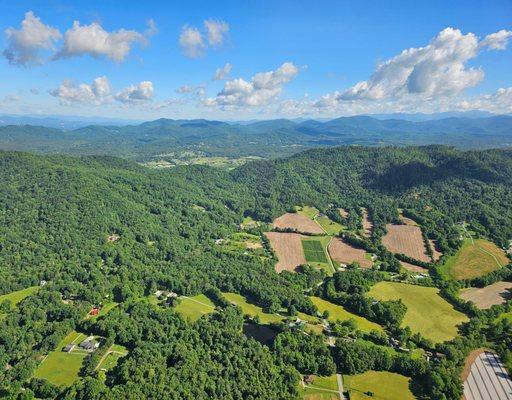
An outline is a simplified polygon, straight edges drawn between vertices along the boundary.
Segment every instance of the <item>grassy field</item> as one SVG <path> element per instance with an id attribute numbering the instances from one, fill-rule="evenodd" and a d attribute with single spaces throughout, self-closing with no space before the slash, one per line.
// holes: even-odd
<path id="1" fill-rule="evenodd" d="M 321 226 L 328 235 L 338 235 L 344 228 L 342 225 L 334 221 L 333 221 L 328 217 L 324 215 L 320 216 L 319 216 L 315 219 L 317 223 Z"/>
<path id="2" fill-rule="evenodd" d="M 325 309 L 329 311 L 329 321 L 343 320 L 354 319 L 357 325 L 358 329 L 364 332 L 369 332 L 372 330 L 382 330 L 381 326 L 364 318 L 345 310 L 342 306 L 334 304 L 318 297 L 311 297 L 312 302 L 316 305 L 321 313 L 323 313 Z"/>
<path id="3" fill-rule="evenodd" d="M 402 327 L 409 326 L 413 332 L 419 332 L 425 337 L 436 343 L 452 339 L 457 335 L 457 325 L 468 320 L 465 315 L 457 311 L 445 300 L 438 293 L 439 289 L 433 288 L 394 282 L 380 282 L 372 287 L 368 295 L 379 300 L 394 300 L 401 299 L 407 307 L 407 311 L 402 323 Z"/>
<path id="4" fill-rule="evenodd" d="M 312 384 L 304 386 L 300 385 L 299 392 L 303 400 L 339 400 L 339 395 L 333 392 L 338 392 L 338 387 L 336 375 L 332 375 L 327 377 L 315 376 Z"/>
<path id="5" fill-rule="evenodd" d="M 381 371 L 369 371 L 358 375 L 347 375 L 343 376 L 344 382 L 344 389 L 350 391 L 350 400 L 369 400 L 373 399 L 384 400 L 414 400 L 416 398 L 409 389 L 409 383 L 410 379 L 400 374 Z M 366 395 L 368 392 L 372 392 L 372 395 Z"/>
<path id="6" fill-rule="evenodd" d="M 461 247 L 456 254 L 448 258 L 441 270 L 454 279 L 469 279 L 485 275 L 506 265 L 510 262 L 504 251 L 491 242 L 484 239 L 475 239 L 465 238 Z"/>
<path id="7" fill-rule="evenodd" d="M 319 214 L 319 210 L 315 207 L 307 206 L 296 206 L 295 209 L 297 213 L 304 215 L 311 219 L 313 219 Z"/>
<path id="8" fill-rule="evenodd" d="M 123 346 L 118 344 L 114 344 L 110 347 L 109 351 L 97 367 L 97 370 L 105 370 L 107 371 L 115 367 L 120 359 L 128 354 L 128 350 Z"/>
<path id="9" fill-rule="evenodd" d="M 189 320 L 193 322 L 197 320 L 203 316 L 203 315 L 211 313 L 215 310 L 215 306 L 211 300 L 203 294 L 201 294 L 191 297 L 180 296 L 180 303 L 173 309 L 177 312 L 181 314 L 184 318 Z"/>
<path id="10" fill-rule="evenodd" d="M 2 295 L 0 295 L 0 304 L 8 299 L 11 303 L 11 307 L 13 307 L 24 299 L 38 290 L 39 286 L 32 286 L 21 290 Z"/>
<path id="11" fill-rule="evenodd" d="M 268 324 L 273 322 L 277 322 L 282 321 L 283 317 L 276 314 L 269 314 L 264 312 L 262 308 L 256 305 L 250 303 L 242 296 L 238 294 L 234 293 L 227 292 L 223 292 L 224 297 L 230 302 L 237 305 L 241 308 L 244 314 L 247 314 L 253 317 L 258 315 L 261 323 L 264 324 Z"/>
<path id="12" fill-rule="evenodd" d="M 61 351 L 67 344 L 78 344 L 87 337 L 85 334 L 73 331 L 62 340 L 54 351 L 50 352 L 46 358 L 41 363 L 35 372 L 34 377 L 39 378 L 46 379 L 50 382 L 56 385 L 70 386 L 78 377 L 78 374 L 87 353 L 79 350 L 68 353 Z"/>
<path id="13" fill-rule="evenodd" d="M 328 261 L 321 242 L 318 240 L 314 240 L 306 239 L 302 240 L 302 244 L 304 252 L 305 257 L 307 262 L 316 263 L 328 263 Z"/>

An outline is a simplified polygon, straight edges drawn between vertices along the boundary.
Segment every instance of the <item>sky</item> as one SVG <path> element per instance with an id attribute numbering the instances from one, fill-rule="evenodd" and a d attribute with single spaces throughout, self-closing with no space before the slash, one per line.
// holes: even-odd
<path id="1" fill-rule="evenodd" d="M 126 119 L 197 118 L 228 120 L 284 118 L 331 117 L 361 114 L 406 112 L 405 113 L 479 110 L 512 114 L 512 1 L 328 1 L 145 1 L 10 1 L 0 0 L 0 114 L 95 116 Z"/>

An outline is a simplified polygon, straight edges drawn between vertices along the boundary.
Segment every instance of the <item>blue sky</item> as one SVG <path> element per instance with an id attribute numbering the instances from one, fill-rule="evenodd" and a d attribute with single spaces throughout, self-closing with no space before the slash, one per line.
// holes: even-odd
<path id="1" fill-rule="evenodd" d="M 480 109 L 501 113 L 512 113 L 512 53 L 508 42 L 512 35 L 512 1 L 431 1 L 419 2 L 267 1 L 170 2 L 164 1 L 0 1 L 1 57 L 0 64 L 0 113 L 29 114 L 63 114 L 145 119 L 162 117 L 230 119 L 349 115 L 363 113 L 436 111 Z M 223 68 L 218 74 L 221 79 L 213 80 L 216 70 Z M 407 48 L 410 54 L 399 56 Z"/>

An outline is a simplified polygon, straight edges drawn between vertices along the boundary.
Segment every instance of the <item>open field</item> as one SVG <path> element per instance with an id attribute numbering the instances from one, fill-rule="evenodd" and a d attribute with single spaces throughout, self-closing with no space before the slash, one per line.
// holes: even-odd
<path id="1" fill-rule="evenodd" d="M 382 239 L 382 244 L 387 247 L 390 252 L 402 254 L 420 261 L 427 262 L 431 262 L 430 258 L 426 253 L 425 245 L 423 239 L 421 230 L 418 226 L 385 224 L 387 232 Z"/>
<path id="2" fill-rule="evenodd" d="M 462 378 L 464 381 L 464 400 L 485 400 L 489 399 L 496 400 L 507 400 L 512 398 L 512 380 L 498 356 L 494 353 L 490 351 L 480 349 L 471 353 L 466 362 L 466 366 L 464 370 Z"/>
<path id="3" fill-rule="evenodd" d="M 343 307 L 339 305 L 334 304 L 318 297 L 311 297 L 312 302 L 316 305 L 320 313 L 323 313 L 326 309 L 329 313 L 329 321 L 345 320 L 352 319 L 355 321 L 358 328 L 360 330 L 367 333 L 373 330 L 382 330 L 381 326 L 375 323 L 348 311 Z"/>
<path id="4" fill-rule="evenodd" d="M 466 238 L 461 247 L 456 254 L 448 258 L 442 269 L 450 276 L 455 279 L 469 279 L 485 275 L 506 265 L 510 262 L 504 251 L 493 243 L 484 239 L 476 239 Z"/>
<path id="5" fill-rule="evenodd" d="M 364 249 L 360 249 L 352 246 L 346 243 L 340 238 L 333 238 L 330 244 L 328 249 L 330 255 L 333 260 L 339 263 L 348 265 L 354 262 L 358 262 L 362 267 L 366 268 L 370 268 L 374 263 L 366 257 L 366 253 Z"/>
<path id="6" fill-rule="evenodd" d="M 296 212 L 305 216 L 311 219 L 315 219 L 315 217 L 319 214 L 319 210 L 315 207 L 309 206 L 296 206 L 295 209 Z"/>
<path id="7" fill-rule="evenodd" d="M 285 229 L 292 229 L 300 233 L 319 234 L 323 234 L 324 232 L 321 226 L 307 216 L 299 213 L 287 213 L 275 219 L 273 223 L 274 228 Z"/>
<path id="8" fill-rule="evenodd" d="M 79 350 L 68 353 L 61 350 L 68 344 L 78 344 L 87 337 L 85 334 L 73 331 L 62 340 L 54 351 L 50 352 L 35 371 L 34 377 L 45 379 L 54 384 L 59 385 L 69 386 L 78 378 L 78 374 L 84 359 L 88 353 L 84 351 Z"/>
<path id="9" fill-rule="evenodd" d="M 512 282 L 497 282 L 482 288 L 478 288 L 474 287 L 470 288 L 462 289 L 460 293 L 461 298 L 467 301 L 472 301 L 475 305 L 477 307 L 481 309 L 489 309 L 492 305 L 501 304 L 512 297 Z"/>
<path id="10" fill-rule="evenodd" d="M 373 229 L 373 223 L 370 218 L 368 212 L 366 208 L 362 208 L 362 219 L 363 231 L 364 235 L 368 237 L 372 235 Z"/>
<path id="11" fill-rule="evenodd" d="M 247 314 L 253 317 L 258 315 L 261 323 L 265 324 L 282 321 L 283 317 L 276 314 L 269 314 L 264 312 L 262 308 L 254 304 L 249 303 L 242 295 L 234 293 L 227 292 L 223 292 L 224 297 L 230 302 L 240 307 L 245 315 Z"/>
<path id="12" fill-rule="evenodd" d="M 13 307 L 20 302 L 30 295 L 34 293 L 38 290 L 39 286 L 32 286 L 21 290 L 2 295 L 0 295 L 0 304 L 5 301 L 7 300 L 11 302 L 11 307 Z"/>
<path id="13" fill-rule="evenodd" d="M 327 263 L 328 261 L 321 242 L 319 240 L 303 239 L 302 244 L 305 258 L 307 262 L 318 263 Z"/>
<path id="14" fill-rule="evenodd" d="M 348 217 L 348 213 L 345 209 L 341 208 L 339 208 L 338 211 L 340 215 L 342 218 L 346 218 Z"/>
<path id="15" fill-rule="evenodd" d="M 337 379 L 335 374 L 326 377 L 318 376 L 314 376 L 312 384 L 301 385 L 299 391 L 300 394 L 304 400 L 339 400 L 338 387 Z"/>
<path id="16" fill-rule="evenodd" d="M 344 375 L 344 382 L 345 390 L 349 391 L 351 400 L 369 400 L 373 399 L 386 400 L 412 400 L 416 399 L 409 388 L 410 379 L 400 374 L 382 371 L 368 371 L 364 373 L 356 375 Z M 373 395 L 366 395 L 369 391 Z"/>
<path id="17" fill-rule="evenodd" d="M 411 272 L 422 273 L 428 273 L 428 269 L 423 267 L 419 266 L 409 263 L 402 261 L 400 261 L 400 265 L 405 269 Z"/>
<path id="18" fill-rule="evenodd" d="M 180 303 L 173 309 L 177 312 L 181 314 L 184 318 L 189 320 L 193 322 L 197 320 L 203 316 L 203 315 L 211 313 L 215 310 L 215 306 L 211 300 L 207 296 L 200 294 L 192 297 L 182 296 L 179 297 Z"/>
<path id="19" fill-rule="evenodd" d="M 295 233 L 266 232 L 265 234 L 269 240 L 271 245 L 275 252 L 278 259 L 278 261 L 275 266 L 276 272 L 280 272 L 285 270 L 290 271 L 294 271 L 299 265 L 306 264 L 306 258 L 305 258 L 302 246 L 302 239 L 306 238 L 305 236 Z"/>
<path id="20" fill-rule="evenodd" d="M 438 261 L 443 254 L 443 253 L 438 250 L 437 247 L 436 241 L 431 239 L 428 239 L 428 241 L 432 250 L 433 256 L 434 261 Z"/>
<path id="21" fill-rule="evenodd" d="M 401 299 L 407 307 L 407 312 L 401 325 L 402 327 L 409 326 L 413 333 L 417 332 L 421 333 L 424 337 L 431 340 L 436 343 L 452 339 L 457 335 L 457 325 L 468 320 L 467 316 L 457 311 L 445 300 L 438 294 L 439 290 L 434 288 L 394 282 L 379 282 L 370 289 L 368 295 L 378 300 L 394 300 Z"/>
<path id="22" fill-rule="evenodd" d="M 319 215 L 315 220 L 323 229 L 328 235 L 337 235 L 345 228 L 340 224 L 330 219 L 328 216 L 324 215 Z"/>
<path id="23" fill-rule="evenodd" d="M 100 361 L 95 370 L 101 370 L 108 371 L 116 366 L 120 358 L 125 357 L 128 353 L 127 348 L 121 345 L 113 344 L 109 349 L 105 355 Z"/>

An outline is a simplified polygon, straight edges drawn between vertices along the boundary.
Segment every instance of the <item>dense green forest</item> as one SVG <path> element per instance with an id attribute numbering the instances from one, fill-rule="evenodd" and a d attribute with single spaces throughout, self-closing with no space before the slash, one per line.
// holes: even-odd
<path id="1" fill-rule="evenodd" d="M 397 208 L 403 208 L 421 224 L 427 237 L 436 240 L 444 254 L 453 254 L 461 243 L 455 224 L 465 221 L 479 234 L 504 247 L 512 237 L 512 150 L 463 151 L 441 146 L 405 148 L 344 147 L 310 150 L 284 159 L 251 162 L 230 172 L 205 166 L 186 166 L 156 171 L 126 160 L 103 156 L 75 157 L 59 155 L 43 156 L 14 152 L 0 152 L 0 295 L 39 284 L 43 279 L 47 284 L 0 319 L 0 367 L 0 397 L 13 398 L 113 399 L 170 398 L 296 399 L 299 373 L 330 374 L 335 368 L 357 372 L 377 367 L 374 359 L 381 358 L 379 368 L 424 376 L 425 390 L 436 398 L 453 398 L 461 382 L 452 383 L 451 363 L 460 363 L 461 352 L 427 373 L 426 365 L 401 357 L 379 357 L 379 350 L 360 350 L 370 345 L 338 341 L 332 355 L 317 337 L 298 338 L 283 329 L 270 348 L 242 335 L 242 312 L 211 295 L 223 312 L 212 314 L 191 325 L 170 308 L 157 308 L 142 300 L 160 287 L 184 295 L 223 291 L 240 293 L 270 312 L 285 308 L 315 314 L 316 308 L 305 294 L 326 278 L 323 273 L 307 267 L 296 273 L 275 273 L 273 259 L 254 256 L 243 251 L 225 252 L 215 242 L 238 231 L 244 216 L 268 222 L 298 204 L 313 205 L 336 220 L 342 217 L 332 211 L 343 207 L 349 214 L 346 224 L 366 206 L 374 224 L 373 234 L 361 244 L 396 262 L 379 244 L 387 223 L 398 221 Z M 84 378 L 65 390 L 31 378 L 39 362 L 72 328 L 95 334 L 127 347 L 130 354 L 101 380 L 94 371 L 81 371 Z M 397 328 L 406 310 L 400 302 L 367 303 L 362 294 L 383 277 L 378 272 L 366 273 L 334 274 L 317 293 L 381 324 L 409 341 L 410 333 Z M 122 303 L 105 316 L 92 322 L 82 320 L 92 305 L 107 301 Z M 474 335 L 463 343 L 447 344 L 449 348 L 471 348 L 470 342 L 490 334 L 487 327 L 473 321 Z M 504 349 L 510 342 L 510 332 L 495 339 Z M 427 348 L 433 346 L 414 336 L 411 341 Z M 360 352 L 367 354 L 367 361 L 356 364 Z M 489 315 L 471 314 L 491 324 Z M 446 391 L 431 382 L 448 382 Z M 453 288 L 441 284 L 448 298 Z"/>

